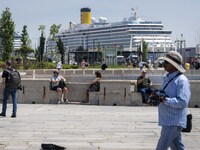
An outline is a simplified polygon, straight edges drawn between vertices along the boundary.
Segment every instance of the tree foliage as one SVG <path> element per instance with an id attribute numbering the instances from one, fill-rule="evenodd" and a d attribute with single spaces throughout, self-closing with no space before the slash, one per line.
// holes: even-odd
<path id="1" fill-rule="evenodd" d="M 39 49 L 39 53 L 38 57 L 39 55 L 39 60 L 40 62 L 43 61 L 43 58 L 45 46 L 45 42 L 44 31 L 46 26 L 44 25 L 40 25 L 38 29 L 40 32 L 41 30 L 40 43 Z"/>
<path id="2" fill-rule="evenodd" d="M 55 52 L 57 47 L 53 47 L 54 45 L 53 44 L 55 43 L 56 39 L 55 37 L 58 32 L 59 34 L 59 29 L 61 28 L 61 24 L 58 25 L 54 24 L 50 27 L 50 29 L 49 40 L 51 44 L 51 58 L 55 58 Z M 54 53 L 53 51 L 54 48 Z"/>
<path id="3" fill-rule="evenodd" d="M 29 54 L 35 51 L 31 48 L 30 47 L 30 42 L 27 30 L 27 26 L 25 25 L 24 25 L 22 30 L 22 34 L 21 34 L 22 36 L 21 41 L 22 43 L 20 48 L 16 50 L 18 54 L 20 54 L 23 59 L 23 63 L 26 64 L 28 55 Z"/>
<path id="4" fill-rule="evenodd" d="M 41 31 L 41 35 L 43 33 L 44 35 L 44 31 L 46 27 L 45 25 L 39 25 L 39 26 L 38 30 Z"/>
<path id="5" fill-rule="evenodd" d="M 2 60 L 4 61 L 9 59 L 13 51 L 14 47 L 14 32 L 15 28 L 14 21 L 12 19 L 12 15 L 9 8 L 6 8 L 3 12 L 0 19 L 0 30 L 2 42 Z"/>
<path id="6" fill-rule="evenodd" d="M 24 25 L 22 31 L 22 35 L 21 33 L 22 37 L 21 39 L 22 45 L 23 46 L 28 46 L 28 40 L 29 38 L 27 30 L 27 25 Z"/>
<path id="7" fill-rule="evenodd" d="M 42 61 L 43 61 L 43 58 L 45 46 L 45 38 L 43 34 L 43 32 L 40 37 L 40 41 L 39 52 L 39 58 L 40 56 L 39 60 Z"/>
<path id="8" fill-rule="evenodd" d="M 139 48 L 138 49 L 138 55 L 141 59 L 141 60 L 146 62 L 148 57 L 148 43 L 146 43 L 143 39 L 141 43 L 142 45 L 141 47 L 141 44 Z M 142 46 L 142 50 L 141 48 Z"/>
<path id="9" fill-rule="evenodd" d="M 64 45 L 60 37 L 59 40 L 55 43 L 57 43 L 58 50 L 61 55 L 61 60 L 63 64 L 64 62 L 65 56 L 65 52 Z"/>
<path id="10" fill-rule="evenodd" d="M 50 27 L 50 35 L 52 40 L 55 40 L 55 36 L 59 31 L 60 27 L 61 29 L 61 24 L 58 25 L 54 24 Z"/>

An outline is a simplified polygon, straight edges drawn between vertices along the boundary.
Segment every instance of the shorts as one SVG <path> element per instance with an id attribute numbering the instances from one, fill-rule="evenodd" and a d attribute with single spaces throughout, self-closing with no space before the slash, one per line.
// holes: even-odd
<path id="1" fill-rule="evenodd" d="M 57 88 L 59 88 L 59 86 L 55 86 L 51 89 L 54 91 L 57 91 Z"/>

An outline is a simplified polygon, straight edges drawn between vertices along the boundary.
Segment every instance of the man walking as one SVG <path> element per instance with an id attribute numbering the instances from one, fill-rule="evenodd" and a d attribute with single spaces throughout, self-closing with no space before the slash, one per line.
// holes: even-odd
<path id="1" fill-rule="evenodd" d="M 13 108 L 12 115 L 11 117 L 14 118 L 16 117 L 17 107 L 17 101 L 16 96 L 17 88 L 19 87 L 14 87 L 14 83 L 11 83 L 10 85 L 9 81 L 11 77 L 10 74 L 11 71 L 15 71 L 15 69 L 11 68 L 11 61 L 7 60 L 5 63 L 5 70 L 3 71 L 2 78 L 3 78 L 2 82 L 0 86 L 0 92 L 3 92 L 3 100 L 2 113 L 1 111 L 0 116 L 5 117 L 6 117 L 7 101 L 10 94 L 12 97 Z M 21 77 L 20 80 L 19 82 L 21 82 Z M 20 78 L 20 75 L 19 76 Z"/>
<path id="2" fill-rule="evenodd" d="M 159 98 L 160 103 L 158 108 L 159 118 L 159 126 L 162 126 L 161 133 L 157 146 L 156 150 L 166 150 L 170 147 L 173 150 L 184 150 L 184 145 L 182 141 L 181 133 L 182 129 L 186 127 L 187 118 L 186 120 L 187 112 L 187 108 L 190 98 L 191 94 L 189 81 L 188 80 L 185 75 L 181 74 L 186 71 L 184 69 L 182 66 L 182 57 L 178 52 L 174 51 L 170 51 L 166 54 L 167 55 L 158 59 L 160 59 L 164 60 L 164 68 L 168 73 L 164 79 L 164 81 L 159 92 L 156 93 Z"/>

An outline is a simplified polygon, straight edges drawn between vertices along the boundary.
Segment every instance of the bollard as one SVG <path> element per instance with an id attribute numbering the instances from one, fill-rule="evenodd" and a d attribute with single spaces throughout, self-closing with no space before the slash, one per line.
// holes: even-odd
<path id="1" fill-rule="evenodd" d="M 33 70 L 33 79 L 35 79 L 35 70 Z"/>

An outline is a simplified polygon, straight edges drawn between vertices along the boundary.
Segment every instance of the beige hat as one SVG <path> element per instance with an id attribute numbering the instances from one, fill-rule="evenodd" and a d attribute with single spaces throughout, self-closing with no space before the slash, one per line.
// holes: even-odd
<path id="1" fill-rule="evenodd" d="M 147 70 L 146 69 L 142 69 L 141 73 L 147 73 Z"/>
<path id="2" fill-rule="evenodd" d="M 176 68 L 182 73 L 186 71 L 185 70 L 182 66 L 182 56 L 176 51 L 170 51 L 163 57 L 158 58 L 158 60 L 162 59 L 160 60 L 165 60 L 171 64 Z"/>

